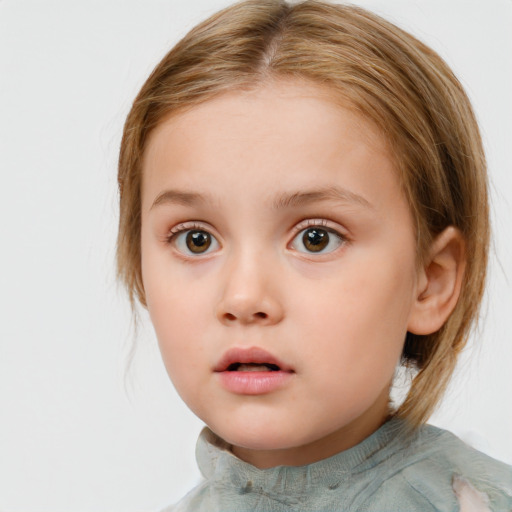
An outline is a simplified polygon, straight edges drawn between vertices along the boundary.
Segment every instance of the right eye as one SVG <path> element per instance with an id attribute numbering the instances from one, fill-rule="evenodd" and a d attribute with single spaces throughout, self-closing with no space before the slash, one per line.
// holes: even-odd
<path id="1" fill-rule="evenodd" d="M 219 248 L 219 244 L 216 238 L 210 233 L 202 229 L 184 229 L 172 234 L 169 241 L 173 243 L 177 250 L 186 255 L 203 255 L 218 249 Z"/>

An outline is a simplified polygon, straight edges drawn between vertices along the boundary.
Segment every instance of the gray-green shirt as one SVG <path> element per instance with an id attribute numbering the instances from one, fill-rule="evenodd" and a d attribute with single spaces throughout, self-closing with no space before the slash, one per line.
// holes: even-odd
<path id="1" fill-rule="evenodd" d="M 230 452 L 229 446 L 206 427 L 201 434 L 196 449 L 197 462 L 205 480 L 176 505 L 163 512 L 225 512 L 264 511 L 273 512 L 296 511 L 351 511 L 396 512 L 459 511 L 459 503 L 453 489 L 454 480 L 461 478 L 483 494 L 492 512 L 512 512 L 512 467 L 491 458 L 471 448 L 449 432 L 427 425 L 418 429 L 410 436 L 405 435 L 402 421 L 394 419 L 388 422 L 373 434 L 355 447 L 318 462 L 304 466 L 281 466 L 262 470 L 240 460 Z"/>

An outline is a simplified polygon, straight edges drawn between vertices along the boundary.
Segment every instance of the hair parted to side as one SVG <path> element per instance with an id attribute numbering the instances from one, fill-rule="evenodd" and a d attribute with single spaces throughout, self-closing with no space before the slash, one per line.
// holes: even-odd
<path id="1" fill-rule="evenodd" d="M 418 369 L 407 397 L 396 413 L 415 427 L 426 421 L 443 394 L 478 313 L 485 281 L 489 235 L 486 165 L 479 130 L 469 101 L 461 85 L 444 61 L 432 50 L 409 34 L 376 15 L 354 6 L 338 5 L 312 0 L 292 4 L 278 0 L 247 0 L 220 11 L 190 31 L 159 63 L 140 91 L 126 120 L 121 146 L 119 164 L 120 215 L 117 252 L 118 273 L 128 290 L 132 305 L 136 299 L 146 306 L 141 273 L 141 207 L 142 159 L 148 136 L 164 117 L 206 101 L 224 92 L 251 88 L 270 80 L 285 79 L 306 80 L 329 88 L 340 101 L 374 122 L 387 139 L 415 222 L 419 262 L 424 258 L 434 237 L 449 225 L 457 227 L 464 237 L 468 257 L 460 298 L 450 318 L 437 333 L 421 336 L 408 333 L 403 351 L 402 364 Z"/>

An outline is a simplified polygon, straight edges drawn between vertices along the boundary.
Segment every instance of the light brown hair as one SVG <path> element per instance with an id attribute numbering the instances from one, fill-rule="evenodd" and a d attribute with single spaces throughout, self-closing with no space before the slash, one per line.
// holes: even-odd
<path id="1" fill-rule="evenodd" d="M 119 162 L 120 215 L 117 252 L 118 275 L 127 287 L 132 305 L 136 298 L 145 306 L 145 297 L 141 273 L 141 205 L 142 159 L 149 134 L 166 116 L 209 100 L 223 92 L 254 87 L 263 82 L 280 78 L 306 80 L 331 89 L 336 97 L 376 124 L 388 141 L 415 222 L 419 263 L 425 258 L 433 238 L 448 226 L 455 226 L 462 233 L 468 255 L 460 299 L 450 317 L 440 330 L 430 335 L 407 334 L 401 363 L 418 370 L 405 401 L 396 412 L 416 427 L 426 420 L 441 397 L 453 372 L 458 355 L 466 343 L 472 325 L 476 319 L 483 292 L 487 263 L 489 232 L 486 167 L 480 134 L 470 103 L 461 85 L 445 62 L 431 49 L 406 32 L 376 15 L 354 6 L 338 5 L 312 0 L 293 4 L 277 0 L 248 0 L 222 10 L 190 31 L 160 62 L 147 80 L 134 102 L 125 124 Z"/>

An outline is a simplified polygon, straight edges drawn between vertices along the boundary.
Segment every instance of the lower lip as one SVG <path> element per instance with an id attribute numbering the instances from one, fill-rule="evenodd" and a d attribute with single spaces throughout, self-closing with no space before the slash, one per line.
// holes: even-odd
<path id="1" fill-rule="evenodd" d="M 248 395 L 258 395 L 267 394 L 277 390 L 284 386 L 292 376 L 293 372 L 277 371 L 264 371 L 260 372 L 256 371 L 224 371 L 218 373 L 222 386 L 229 391 L 237 394 Z"/>

